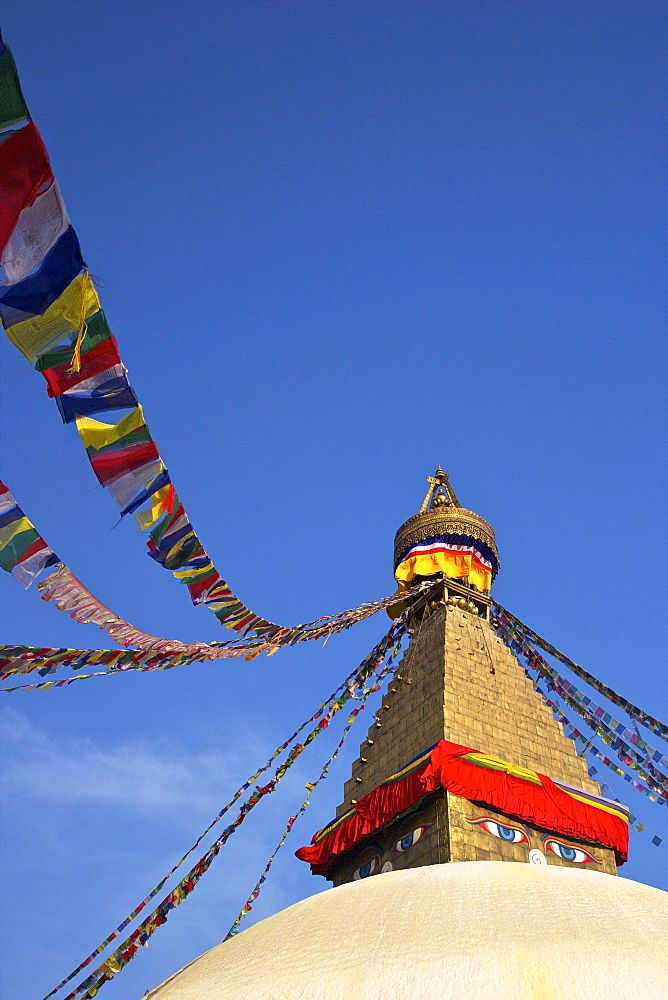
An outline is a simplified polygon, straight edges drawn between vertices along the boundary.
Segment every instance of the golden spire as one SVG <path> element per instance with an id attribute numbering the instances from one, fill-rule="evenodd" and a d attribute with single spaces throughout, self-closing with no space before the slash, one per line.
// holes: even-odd
<path id="1" fill-rule="evenodd" d="M 400 526 L 395 536 L 394 559 L 395 572 L 417 546 L 422 551 L 425 546 L 441 545 L 443 551 L 435 559 L 449 565 L 443 571 L 448 578 L 461 578 L 481 592 L 488 592 L 492 580 L 496 575 L 499 563 L 494 533 L 490 524 L 477 513 L 462 507 L 450 483 L 449 475 L 439 466 L 433 476 L 427 477 L 428 489 L 419 511 Z M 409 582 L 418 571 L 408 566 L 409 577 L 400 574 L 397 578 Z M 467 552 L 473 559 L 471 567 L 467 569 Z"/>
<path id="2" fill-rule="evenodd" d="M 441 506 L 445 506 L 461 508 L 461 504 L 459 503 L 449 480 L 449 475 L 443 471 L 439 464 L 433 477 L 427 477 L 426 481 L 430 484 L 420 509 L 419 513 L 421 514 L 432 507 Z"/>

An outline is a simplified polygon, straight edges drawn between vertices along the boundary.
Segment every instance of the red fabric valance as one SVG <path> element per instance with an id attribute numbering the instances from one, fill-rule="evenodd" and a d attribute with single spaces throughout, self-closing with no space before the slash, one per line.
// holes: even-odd
<path id="1" fill-rule="evenodd" d="M 422 777 L 428 791 L 442 786 L 454 794 L 472 801 L 480 801 L 510 815 L 547 830 L 613 848 L 619 860 L 626 861 L 628 854 L 628 821 L 623 807 L 557 783 L 545 775 L 519 768 L 447 741 L 440 741 L 432 751 L 430 764 Z"/>
<path id="2" fill-rule="evenodd" d="M 315 834 L 312 844 L 295 852 L 299 859 L 310 863 L 314 874 L 324 874 L 333 858 L 343 853 L 367 835 L 386 825 L 413 806 L 428 793 L 421 778 L 430 764 L 430 754 L 426 754 L 417 760 L 415 768 L 409 765 L 404 776 L 392 777 L 359 800 L 352 809 L 337 821 L 329 825 L 333 829 L 328 833 L 329 826 Z"/>
<path id="3" fill-rule="evenodd" d="M 324 874 L 335 858 L 351 848 L 369 834 L 385 826 L 416 804 L 431 791 L 443 788 L 465 799 L 483 803 L 541 828 L 615 849 L 617 861 L 626 861 L 628 849 L 628 823 L 624 808 L 585 792 L 556 783 L 547 776 L 518 767 L 466 747 L 442 740 L 431 750 L 358 801 L 351 810 L 315 834 L 311 845 L 298 850 L 295 856 L 311 865 L 314 874 Z"/>

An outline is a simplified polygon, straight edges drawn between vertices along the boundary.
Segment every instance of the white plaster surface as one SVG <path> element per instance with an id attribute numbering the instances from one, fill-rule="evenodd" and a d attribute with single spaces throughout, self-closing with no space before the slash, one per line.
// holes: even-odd
<path id="1" fill-rule="evenodd" d="M 668 893 L 619 877 L 571 868 L 506 862 L 481 861 L 435 865 L 383 874 L 327 890 L 289 907 L 204 954 L 146 996 L 152 1000 L 668 1000 Z"/>

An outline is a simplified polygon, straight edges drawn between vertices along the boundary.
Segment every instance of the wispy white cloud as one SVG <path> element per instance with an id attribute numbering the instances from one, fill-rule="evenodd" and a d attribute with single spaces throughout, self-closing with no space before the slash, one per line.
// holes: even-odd
<path id="1" fill-rule="evenodd" d="M 2 764 L 0 775 L 5 793 L 64 802 L 105 803 L 137 808 L 202 808 L 215 810 L 222 805 L 221 797 L 230 790 L 239 771 L 240 762 L 234 750 L 217 752 L 191 752 L 171 741 L 159 747 L 140 740 L 124 740 L 112 745 L 103 745 L 88 737 L 54 737 L 38 729 L 21 712 L 7 708 L 2 714 Z"/>

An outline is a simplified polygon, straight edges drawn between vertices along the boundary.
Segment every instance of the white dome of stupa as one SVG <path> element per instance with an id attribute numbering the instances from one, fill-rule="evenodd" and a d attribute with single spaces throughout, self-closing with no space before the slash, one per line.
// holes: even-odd
<path id="1" fill-rule="evenodd" d="M 387 873 L 326 890 L 285 909 L 204 954 L 147 995 L 147 1000 L 666 1000 L 668 996 L 668 893 L 624 878 L 560 866 L 484 861 L 432 865 Z"/>

